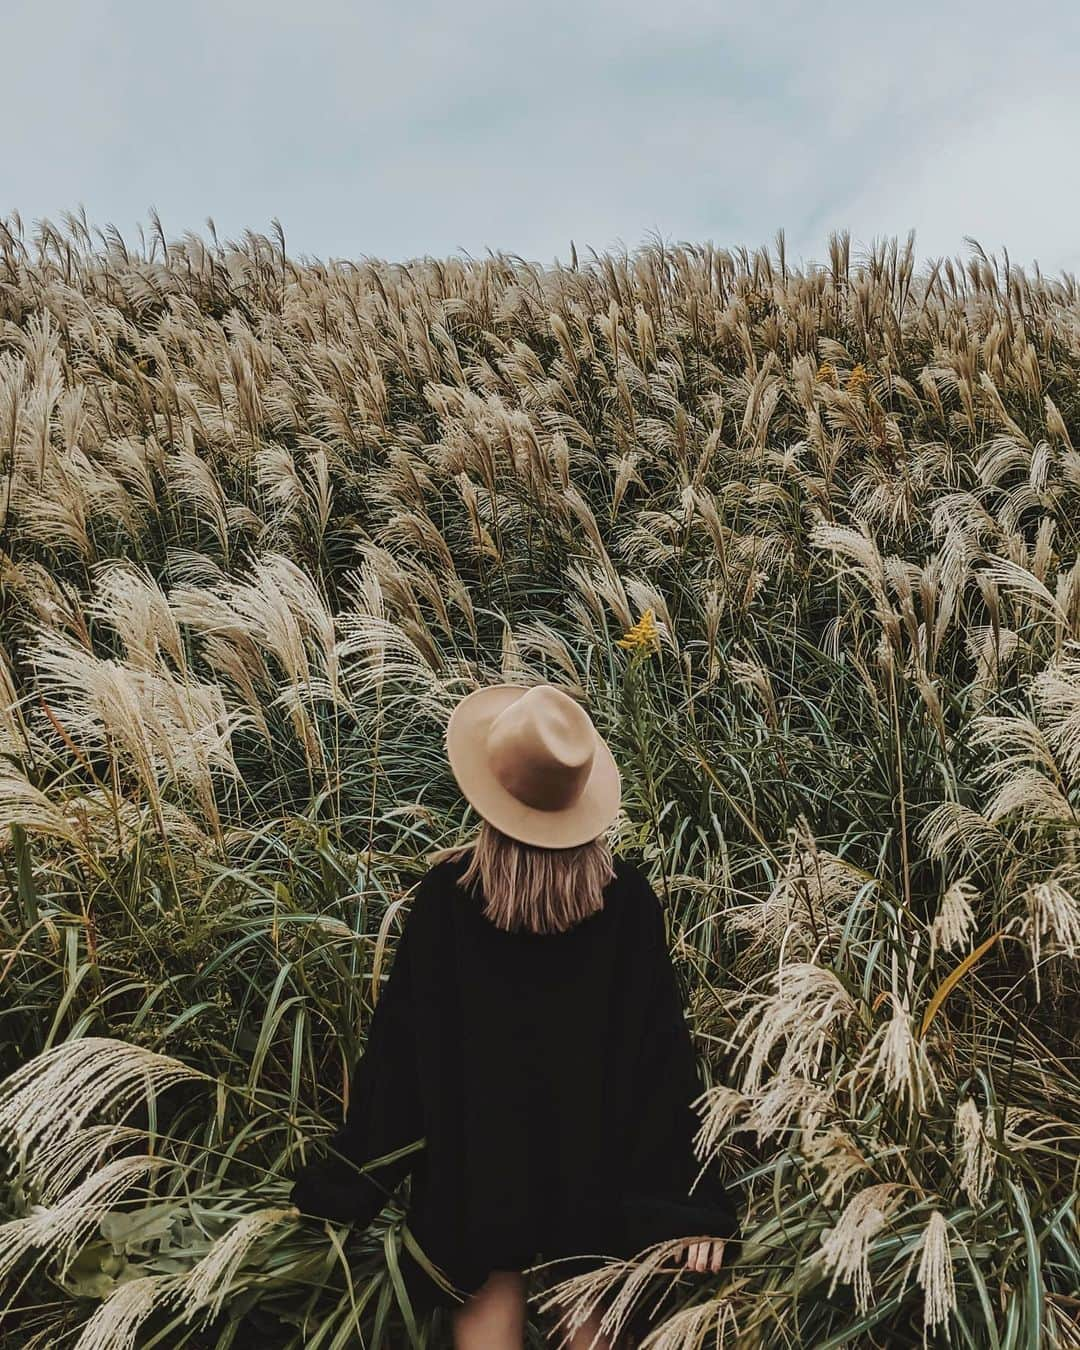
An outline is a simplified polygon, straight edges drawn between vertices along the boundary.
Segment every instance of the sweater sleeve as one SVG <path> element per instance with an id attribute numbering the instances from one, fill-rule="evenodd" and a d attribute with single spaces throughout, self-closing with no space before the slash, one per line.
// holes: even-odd
<path id="1" fill-rule="evenodd" d="M 700 1121 L 692 1102 L 703 1089 L 694 1043 L 683 1010 L 682 997 L 667 942 L 663 907 L 647 879 L 639 873 L 643 904 L 640 985 L 643 991 L 640 1041 L 635 1054 L 635 1085 L 636 1119 L 632 1120 L 625 1194 L 627 1227 L 638 1249 L 658 1241 L 688 1236 L 733 1238 L 738 1226 L 734 1206 L 711 1161 L 694 1184 L 701 1166 L 693 1151 L 693 1139 Z"/>
<path id="2" fill-rule="evenodd" d="M 289 1198 L 304 1213 L 365 1227 L 376 1217 L 396 1187 L 410 1174 L 417 1157 L 415 1148 L 399 1157 L 386 1157 L 420 1140 L 425 1131 L 417 1071 L 413 976 L 417 912 L 425 887 L 422 882 L 407 916 L 388 978 L 376 1002 L 364 1048 L 351 1077 L 349 1104 L 342 1126 L 326 1140 L 333 1152 L 296 1170 Z"/>

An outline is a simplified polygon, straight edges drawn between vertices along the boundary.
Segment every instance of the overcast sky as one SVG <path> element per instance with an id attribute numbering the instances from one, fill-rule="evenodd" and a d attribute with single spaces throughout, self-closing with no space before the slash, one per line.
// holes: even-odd
<path id="1" fill-rule="evenodd" d="M 918 255 L 968 257 L 965 234 L 1019 264 L 1080 271 L 1080 178 L 1076 171 L 1080 110 L 1080 9 L 1073 0 L 941 1 L 771 0 L 575 0 L 396 0 L 186 0 L 177 6 L 143 0 L 4 0 L 0 31 L 7 54 L 0 84 L 0 216 L 17 210 L 26 224 L 84 206 L 91 225 L 115 224 L 131 241 L 156 207 L 168 237 L 206 230 L 211 216 L 221 238 L 268 231 L 277 216 L 293 256 L 410 258 L 505 250 L 542 262 L 609 248 L 632 250 L 654 237 L 757 248 L 784 228 L 791 262 L 825 259 L 829 231 L 848 227 L 856 247 L 915 228 Z"/>

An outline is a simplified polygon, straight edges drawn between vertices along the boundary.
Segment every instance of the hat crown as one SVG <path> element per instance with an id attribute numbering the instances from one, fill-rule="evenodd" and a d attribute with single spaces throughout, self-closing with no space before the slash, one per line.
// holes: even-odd
<path id="1" fill-rule="evenodd" d="M 574 699 L 552 685 L 533 686 L 491 720 L 487 735 L 487 756 L 492 773 L 509 793 L 529 806 L 542 810 L 562 810 L 572 805 L 581 794 L 592 770 L 596 739 L 595 729 L 587 713 Z"/>

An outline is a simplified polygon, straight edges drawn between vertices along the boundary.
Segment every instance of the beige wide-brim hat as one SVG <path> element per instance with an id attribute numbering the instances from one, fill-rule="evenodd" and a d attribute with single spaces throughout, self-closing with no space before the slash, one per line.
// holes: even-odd
<path id="1" fill-rule="evenodd" d="M 610 751 L 585 709 L 567 693 L 548 683 L 532 686 L 497 684 L 474 691 L 462 699 L 453 710 L 446 729 L 446 753 L 461 792 L 479 815 L 501 832 L 524 843 L 547 848 L 571 848 L 598 838 L 617 816 L 621 798 L 621 776 Z"/>

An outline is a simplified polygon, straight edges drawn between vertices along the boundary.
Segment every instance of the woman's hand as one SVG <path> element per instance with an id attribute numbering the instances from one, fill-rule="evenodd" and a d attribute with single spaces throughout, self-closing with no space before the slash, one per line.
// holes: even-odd
<path id="1" fill-rule="evenodd" d="M 721 1239 L 711 1240 L 689 1244 L 686 1256 L 686 1264 L 689 1269 L 704 1272 L 709 1271 L 716 1272 L 721 1269 L 725 1245 L 725 1241 Z"/>

